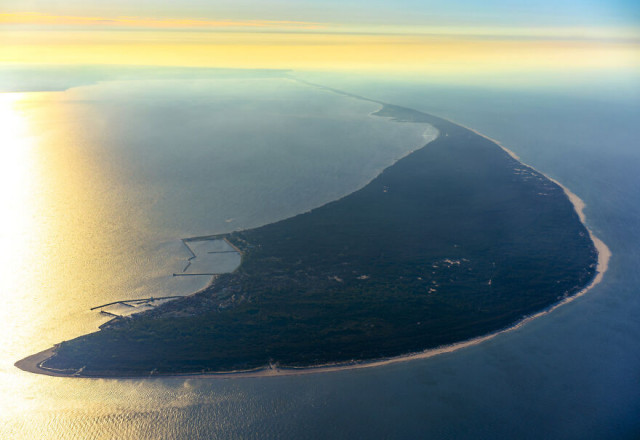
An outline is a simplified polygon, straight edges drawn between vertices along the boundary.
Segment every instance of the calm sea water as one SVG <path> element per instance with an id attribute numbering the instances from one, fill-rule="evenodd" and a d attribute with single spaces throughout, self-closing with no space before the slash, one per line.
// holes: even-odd
<path id="1" fill-rule="evenodd" d="M 539 92 L 431 87 L 423 84 L 331 83 L 374 98 L 427 111 L 459 121 L 503 142 L 530 164 L 567 185 L 587 203 L 588 225 L 610 246 L 613 255 L 605 281 L 587 295 L 519 329 L 477 346 L 434 358 L 364 370 L 292 377 L 221 380 L 196 379 L 94 380 L 41 377 L 14 369 L 15 360 L 63 340 L 92 330 L 104 320 L 87 308 L 109 300 L 196 290 L 204 281 L 175 280 L 169 275 L 183 267 L 187 255 L 179 238 L 251 227 L 293 215 L 355 190 L 400 156 L 424 142 L 424 126 L 400 124 L 369 116 L 375 105 L 308 88 L 284 79 L 112 82 L 76 88 L 63 93 L 41 93 L 5 98 L 2 104 L 4 162 L 3 187 L 4 224 L 0 323 L 5 342 L 0 351 L 0 438 L 102 439 L 317 438 L 637 438 L 640 434 L 640 282 L 640 163 L 638 102 L 626 95 L 568 94 L 550 90 Z"/>

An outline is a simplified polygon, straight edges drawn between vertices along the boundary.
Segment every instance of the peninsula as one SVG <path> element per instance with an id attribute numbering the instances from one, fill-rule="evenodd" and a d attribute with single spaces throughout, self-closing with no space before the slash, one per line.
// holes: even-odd
<path id="1" fill-rule="evenodd" d="M 589 233 L 561 186 L 515 159 L 493 141 L 452 122 L 414 110 L 386 104 L 375 115 L 400 121 L 432 124 L 440 135 L 426 146 L 402 158 L 356 192 L 300 215 L 261 227 L 214 236 L 228 241 L 242 253 L 242 264 L 235 272 L 217 276 L 208 288 L 193 295 L 171 301 L 149 311 L 110 321 L 100 331 L 58 344 L 54 348 L 16 363 L 17 367 L 46 374 L 92 377 L 146 376 L 160 374 L 246 372 L 269 366 L 296 368 L 362 362 L 414 353 L 483 336 L 507 328 L 582 291 L 597 275 L 598 252 Z"/>

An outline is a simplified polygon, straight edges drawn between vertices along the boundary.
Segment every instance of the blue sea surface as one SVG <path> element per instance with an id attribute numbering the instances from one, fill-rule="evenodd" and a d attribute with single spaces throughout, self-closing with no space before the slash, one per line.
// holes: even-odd
<path id="1" fill-rule="evenodd" d="M 498 336 L 481 344 L 431 358 L 373 368 L 297 376 L 231 379 L 161 378 L 149 380 L 99 380 L 46 378 L 46 381 L 63 381 L 65 388 L 39 385 L 42 394 L 27 397 L 52 401 L 51 408 L 36 407 L 21 417 L 5 418 L 0 433 L 2 438 L 30 438 L 219 439 L 436 438 L 477 439 L 640 439 L 640 212 L 640 104 L 634 93 L 607 94 L 592 90 L 571 93 L 555 88 L 544 89 L 437 86 L 421 83 L 327 80 L 328 85 L 372 98 L 449 118 L 494 138 L 519 155 L 524 162 L 561 182 L 585 201 L 587 224 L 612 250 L 612 258 L 603 282 L 580 298 L 513 331 Z M 253 226 L 259 221 L 251 206 L 237 206 L 238 221 Z M 224 227 L 226 215 L 216 212 L 215 220 Z M 165 207 L 168 217 L 174 216 L 172 207 Z M 339 194 L 339 190 L 330 186 L 328 193 Z"/>

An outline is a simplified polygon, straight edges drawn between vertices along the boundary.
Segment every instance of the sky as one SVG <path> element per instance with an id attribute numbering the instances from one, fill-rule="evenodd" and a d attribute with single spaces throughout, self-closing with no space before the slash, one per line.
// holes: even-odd
<path id="1" fill-rule="evenodd" d="M 155 0 L 68 0 L 3 0 L 0 12 L 39 12 L 44 14 L 110 17 L 125 16 L 174 18 L 197 18 L 213 20 L 225 19 L 244 20 L 276 20 L 320 22 L 331 24 L 350 23 L 412 25 L 492 25 L 593 26 L 637 26 L 640 18 L 640 6 L 636 0 L 539 0 L 535 2 L 506 0 L 468 0 L 446 1 L 422 0 L 218 0 L 185 0 L 169 2 L 159 2 Z"/>
<path id="2" fill-rule="evenodd" d="M 437 75 L 491 75 L 496 72 L 596 71 L 640 69 L 640 2 L 623 0 L 540 0 L 536 2 L 499 0 L 472 1 L 394 0 L 268 0 L 185 0 L 170 2 L 150 0 L 3 0 L 0 6 L 0 64 L 83 64 L 265 68 L 426 73 Z"/>

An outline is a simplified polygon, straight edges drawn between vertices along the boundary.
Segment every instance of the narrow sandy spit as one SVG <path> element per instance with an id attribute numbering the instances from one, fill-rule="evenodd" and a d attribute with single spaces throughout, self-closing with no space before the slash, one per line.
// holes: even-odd
<path id="1" fill-rule="evenodd" d="M 344 370 L 351 370 L 376 367 L 432 357 L 446 353 L 450 353 L 468 347 L 480 344 L 501 334 L 518 329 L 534 319 L 544 316 L 584 295 L 601 281 L 608 268 L 611 253 L 606 244 L 593 234 L 586 224 L 584 212 L 585 204 L 580 198 L 553 178 L 541 173 L 562 188 L 572 204 L 581 221 L 589 233 L 598 253 L 597 273 L 593 280 L 579 292 L 539 312 L 529 316 L 509 327 L 486 335 L 449 345 L 414 353 L 389 358 L 367 361 L 320 365 L 312 367 L 292 368 L 281 368 L 276 365 L 245 371 L 240 371 L 203 373 L 159 374 L 147 376 L 133 375 L 129 376 L 125 374 L 114 376 L 92 376 L 84 375 L 81 371 L 70 373 L 41 367 L 41 363 L 54 355 L 54 347 L 16 362 L 15 366 L 25 371 L 52 376 L 65 377 L 100 378 L 123 379 L 127 378 L 168 377 L 197 378 L 226 378 L 287 376 L 322 373 Z M 517 155 L 497 141 L 461 124 L 448 120 L 450 122 L 465 128 L 497 145 L 513 158 L 525 166 L 534 169 L 521 161 Z"/>

